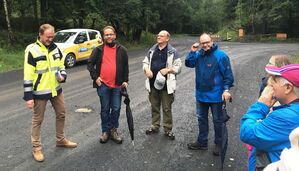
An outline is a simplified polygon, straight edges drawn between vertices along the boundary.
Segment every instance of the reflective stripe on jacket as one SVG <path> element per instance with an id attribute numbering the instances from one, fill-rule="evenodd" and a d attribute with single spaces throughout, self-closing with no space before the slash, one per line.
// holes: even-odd
<path id="1" fill-rule="evenodd" d="M 66 80 L 66 73 L 64 63 L 64 59 L 61 52 L 53 42 L 47 49 L 38 39 L 35 43 L 28 45 L 25 51 L 24 66 L 24 95 L 23 99 L 27 101 L 33 99 L 48 99 L 57 95 L 63 91 L 60 84 L 57 80 L 57 73 L 61 74 Z"/>

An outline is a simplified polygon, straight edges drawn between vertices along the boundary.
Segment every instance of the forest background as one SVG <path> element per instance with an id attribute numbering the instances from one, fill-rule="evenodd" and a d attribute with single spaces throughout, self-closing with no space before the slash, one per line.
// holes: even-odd
<path id="1" fill-rule="evenodd" d="M 238 31 L 241 27 L 245 31 L 245 35 L 242 41 L 276 41 L 275 37 L 276 33 L 286 33 L 288 42 L 293 41 L 297 41 L 299 37 L 299 0 L 173 0 L 169 1 L 163 0 L 56 0 L 0 0 L 0 72 L 21 68 L 23 63 L 23 52 L 26 45 L 36 40 L 38 27 L 43 23 L 49 23 L 55 26 L 56 31 L 69 28 L 90 28 L 100 30 L 106 25 L 111 25 L 116 29 L 119 41 L 130 49 L 135 48 L 147 47 L 154 43 L 155 35 L 162 29 L 168 30 L 173 35 L 184 35 L 186 34 L 197 35 L 203 32 L 219 35 L 221 40 L 238 41 Z"/>

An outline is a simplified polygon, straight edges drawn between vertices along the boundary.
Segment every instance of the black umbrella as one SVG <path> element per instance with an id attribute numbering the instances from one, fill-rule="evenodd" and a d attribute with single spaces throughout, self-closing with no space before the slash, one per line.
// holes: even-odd
<path id="1" fill-rule="evenodd" d="M 132 142 L 134 145 L 134 125 L 132 113 L 130 106 L 130 101 L 129 96 L 127 92 L 126 88 L 122 88 L 121 93 L 121 95 L 125 97 L 124 101 L 123 101 L 126 105 L 126 114 L 128 126 Z"/>
<path id="2" fill-rule="evenodd" d="M 226 107 L 226 101 L 223 101 L 222 110 L 223 118 L 223 122 L 226 123 L 230 118 L 230 117 L 227 112 Z M 232 98 L 230 98 L 229 102 L 232 102 Z"/>
<path id="3" fill-rule="evenodd" d="M 226 125 L 225 121 L 224 123 L 223 121 L 221 128 L 222 126 L 222 137 L 221 148 L 220 152 L 221 162 L 221 168 L 223 171 L 223 167 L 226 154 L 228 143 L 228 131 Z"/>
<path id="4" fill-rule="evenodd" d="M 226 126 L 226 122 L 230 119 L 230 117 L 227 112 L 226 107 L 226 101 L 224 101 L 222 106 L 223 120 L 222 127 L 221 125 L 222 131 L 222 138 L 220 154 L 221 160 L 221 168 L 223 171 L 223 166 L 226 154 L 228 143 L 228 131 Z M 231 102 L 232 102 L 232 99 L 228 100 Z"/>

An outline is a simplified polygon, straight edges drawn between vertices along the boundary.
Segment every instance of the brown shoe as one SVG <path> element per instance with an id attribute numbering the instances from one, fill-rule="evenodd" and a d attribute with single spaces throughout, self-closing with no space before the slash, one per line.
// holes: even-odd
<path id="1" fill-rule="evenodd" d="M 56 147 L 73 148 L 76 148 L 77 147 L 77 143 L 75 143 L 65 138 L 64 139 L 60 141 L 56 141 Z"/>
<path id="2" fill-rule="evenodd" d="M 100 143 L 102 143 L 102 144 L 107 142 L 109 140 L 109 136 L 108 132 L 103 132 L 101 136 L 100 137 Z"/>
<path id="3" fill-rule="evenodd" d="M 42 150 L 33 150 L 32 153 L 34 159 L 39 162 L 43 162 L 44 160 L 44 156 Z"/>
<path id="4" fill-rule="evenodd" d="M 111 138 L 115 143 L 120 144 L 122 143 L 122 139 L 119 135 L 116 128 L 112 128 L 114 129 L 111 129 L 110 135 L 111 133 Z"/>

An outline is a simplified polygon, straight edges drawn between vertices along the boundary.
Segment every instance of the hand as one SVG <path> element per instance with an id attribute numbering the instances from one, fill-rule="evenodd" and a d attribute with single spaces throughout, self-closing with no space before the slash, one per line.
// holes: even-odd
<path id="1" fill-rule="evenodd" d="M 34 100 L 29 100 L 27 101 L 26 102 L 26 107 L 30 109 L 32 109 L 34 106 Z"/>
<path id="2" fill-rule="evenodd" d="M 127 88 L 128 84 L 127 82 L 123 82 L 121 86 L 122 87 Z"/>
<path id="3" fill-rule="evenodd" d="M 272 87 L 270 86 L 266 86 L 263 91 L 261 95 L 258 100 L 260 102 L 264 103 L 269 107 L 271 108 L 276 102 L 277 100 L 273 98 L 274 92 Z"/>
<path id="4" fill-rule="evenodd" d="M 149 69 L 145 69 L 145 71 L 144 71 L 146 76 L 149 78 L 153 78 L 153 74 L 151 70 Z"/>
<path id="5" fill-rule="evenodd" d="M 96 81 L 95 81 L 98 86 L 100 86 L 102 83 L 102 81 L 100 77 L 98 77 Z"/>
<path id="6" fill-rule="evenodd" d="M 59 82 L 63 82 L 65 80 L 64 76 L 59 72 L 61 71 L 57 71 L 56 73 L 57 81 Z"/>
<path id="7" fill-rule="evenodd" d="M 224 91 L 222 95 L 222 100 L 225 101 L 229 101 L 231 99 L 231 95 L 228 91 Z"/>
<path id="8" fill-rule="evenodd" d="M 164 68 L 160 70 L 161 74 L 164 76 L 170 72 L 170 69 L 168 68 Z"/>
<path id="9" fill-rule="evenodd" d="M 57 78 L 58 82 L 62 82 L 66 79 L 62 76 Z"/>
<path id="10" fill-rule="evenodd" d="M 191 51 L 193 52 L 197 51 L 200 45 L 197 41 L 196 43 L 194 43 L 191 47 Z"/>

